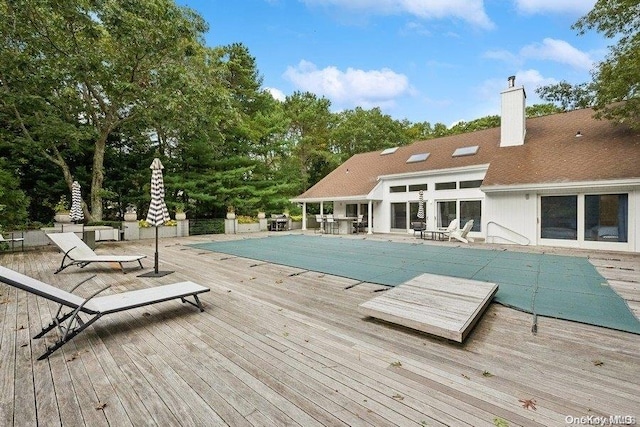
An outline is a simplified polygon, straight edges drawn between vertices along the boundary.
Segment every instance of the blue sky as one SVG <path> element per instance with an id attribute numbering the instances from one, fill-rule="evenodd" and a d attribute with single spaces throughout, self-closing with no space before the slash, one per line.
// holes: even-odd
<path id="1" fill-rule="evenodd" d="M 500 91 L 506 88 L 508 75 L 516 75 L 516 86 L 525 86 L 528 106 L 540 102 L 534 88 L 564 80 L 574 84 L 590 81 L 593 66 L 605 57 L 610 41 L 593 32 L 580 36 L 570 26 L 594 6 L 594 0 L 176 0 L 200 13 L 211 27 L 205 39 L 209 46 L 227 45 L 236 42 L 242 42 L 254 57 L 265 88 L 280 100 L 296 91 L 308 91 L 331 100 L 333 112 L 362 106 L 367 109 L 377 107 L 395 119 L 451 125 L 460 120 L 471 120 L 491 114 L 499 114 Z"/>

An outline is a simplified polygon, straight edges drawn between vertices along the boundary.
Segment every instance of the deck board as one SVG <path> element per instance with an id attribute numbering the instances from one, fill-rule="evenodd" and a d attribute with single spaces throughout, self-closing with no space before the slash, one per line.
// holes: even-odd
<path id="1" fill-rule="evenodd" d="M 466 279 L 430 274 L 423 274 L 400 285 L 388 290 L 381 295 L 359 305 L 360 312 L 366 315 L 386 321 L 459 342 L 464 340 L 485 310 L 498 289 L 498 284 Z"/>
<path id="2" fill-rule="evenodd" d="M 255 426 L 273 425 L 386 426 L 434 425 L 493 426 L 502 418 L 511 426 L 564 425 L 566 416 L 613 415 L 638 416 L 637 397 L 640 391 L 640 336 L 568 321 L 538 317 L 538 334 L 531 334 L 532 315 L 491 303 L 467 339 L 458 343 L 393 324 L 373 321 L 361 315 L 357 306 L 385 293 L 383 286 L 211 252 L 200 252 L 183 244 L 214 240 L 232 240 L 249 236 L 194 236 L 187 238 L 160 240 L 160 268 L 176 272 L 161 278 L 143 278 L 98 264 L 81 269 L 73 266 L 54 276 L 60 255 L 52 250 L 0 254 L 0 264 L 65 289 L 94 274 L 98 275 L 81 287 L 86 294 L 111 284 L 108 294 L 191 280 L 212 289 L 201 297 L 205 312 L 177 300 L 105 316 L 45 361 L 36 359 L 55 338 L 31 339 L 56 309 L 56 305 L 0 283 L 0 423 L 4 425 L 146 425 L 169 426 L 204 425 Z M 637 285 L 640 281 L 640 255 L 543 248 L 545 252 L 591 257 L 599 270 L 628 302 L 637 299 Z M 145 270 L 150 270 L 155 248 L 153 240 L 99 244 L 97 250 L 117 254 L 145 253 Z M 535 399 L 536 410 L 522 408 L 523 399 Z M 410 300 L 423 300 L 422 293 L 411 291 Z M 392 236 L 413 245 L 417 239 Z M 451 242 L 419 242 L 447 247 Z M 321 238 L 351 238 L 342 236 L 325 236 Z M 542 251 L 538 247 L 519 250 Z M 96 411 L 99 402 L 107 405 Z"/>

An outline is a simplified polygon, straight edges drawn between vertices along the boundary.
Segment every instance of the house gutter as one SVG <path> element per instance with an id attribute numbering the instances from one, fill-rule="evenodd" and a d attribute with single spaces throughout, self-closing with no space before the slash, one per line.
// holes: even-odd
<path id="1" fill-rule="evenodd" d="M 530 183 L 507 185 L 499 185 L 481 186 L 480 188 L 483 192 L 488 193 L 523 192 L 527 191 L 531 192 L 535 191 L 572 190 L 576 190 L 608 188 L 621 188 L 621 189 L 640 186 L 640 178 L 624 179 L 601 181 L 560 182 L 548 183 Z"/>

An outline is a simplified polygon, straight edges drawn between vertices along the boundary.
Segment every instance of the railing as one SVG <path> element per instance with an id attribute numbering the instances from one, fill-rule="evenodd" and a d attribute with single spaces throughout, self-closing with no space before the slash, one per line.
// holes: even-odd
<path id="1" fill-rule="evenodd" d="M 224 234 L 225 230 L 224 219 L 189 219 L 189 235 L 219 234 Z"/>
<path id="2" fill-rule="evenodd" d="M 503 242 L 497 242 L 489 239 L 501 239 L 507 242 L 522 245 L 528 245 L 531 243 L 529 238 L 494 221 L 489 221 L 487 224 L 487 234 L 486 241 L 492 243 L 505 243 Z M 496 227 L 501 230 L 505 231 L 515 239 L 511 239 L 502 234 L 500 235 L 494 235 L 491 233 L 491 229 Z M 490 227 L 493 225 L 495 227 Z"/>

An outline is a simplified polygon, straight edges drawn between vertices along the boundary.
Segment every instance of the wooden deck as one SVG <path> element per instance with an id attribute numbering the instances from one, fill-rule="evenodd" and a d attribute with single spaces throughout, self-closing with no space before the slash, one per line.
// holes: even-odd
<path id="1" fill-rule="evenodd" d="M 431 334 L 461 343 L 468 335 L 488 306 L 498 289 L 496 284 L 467 279 L 430 274 L 422 274 L 359 305 L 359 309 L 362 314 Z"/>
<path id="2" fill-rule="evenodd" d="M 134 270 L 123 275 L 117 266 L 94 264 L 82 269 L 72 267 L 54 276 L 62 254 L 51 251 L 0 254 L 0 264 L 65 289 L 96 272 L 98 276 L 82 286 L 86 295 L 108 283 L 117 292 L 189 280 L 212 288 L 201 297 L 206 309 L 202 314 L 189 305 L 173 301 L 105 316 L 45 361 L 36 360 L 50 340 L 31 340 L 57 308 L 46 301 L 0 283 L 0 426 L 125 426 L 129 425 L 192 426 L 339 426 L 464 426 L 522 425 L 531 426 L 565 425 L 567 417 L 620 415 L 640 418 L 640 336 L 556 319 L 537 318 L 538 334 L 531 333 L 532 316 L 493 303 L 463 345 L 370 319 L 358 313 L 358 305 L 374 297 L 381 286 L 185 247 L 184 243 L 239 238 L 231 236 L 200 236 L 160 241 L 160 269 L 176 272 L 161 278 L 139 278 Z M 640 301 L 640 255 L 584 252 L 635 309 Z M 154 243 L 150 240 L 130 243 L 100 244 L 96 251 L 118 254 L 147 254 L 146 271 L 152 267 Z"/>

